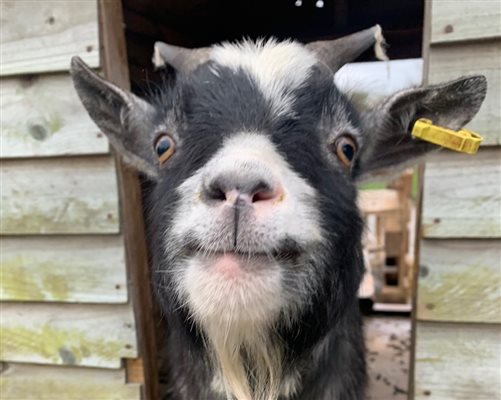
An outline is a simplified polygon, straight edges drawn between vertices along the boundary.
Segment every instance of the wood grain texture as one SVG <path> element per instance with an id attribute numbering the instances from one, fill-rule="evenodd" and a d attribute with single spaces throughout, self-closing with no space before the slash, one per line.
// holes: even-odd
<path id="1" fill-rule="evenodd" d="M 431 25 L 431 43 L 437 43 L 501 37 L 501 3 L 497 0 L 479 0 L 471 1 L 449 0 L 432 0 Z"/>
<path id="2" fill-rule="evenodd" d="M 412 310 L 411 315 L 412 324 L 411 329 L 410 357 L 409 364 L 409 379 L 408 396 L 409 400 L 413 400 L 413 394 L 415 391 L 415 369 L 416 347 L 416 325 L 417 321 L 416 316 L 418 284 L 418 267 L 420 264 L 422 221 L 423 201 L 424 177 L 425 165 L 423 161 L 416 168 L 417 176 L 415 220 L 416 221 L 413 242 L 415 243 L 414 252 L 414 266 L 412 270 L 413 273 L 411 279 L 412 284 L 411 293 Z M 429 82 L 428 76 L 429 74 L 429 56 L 431 36 L 431 18 L 432 0 L 424 0 L 424 20 L 423 33 L 422 54 L 423 60 L 422 83 L 426 86 Z"/>
<path id="3" fill-rule="evenodd" d="M 139 347 L 139 353 L 144 365 L 143 372 L 144 376 L 143 393 L 144 399 L 155 400 L 159 399 L 159 388 L 157 362 L 158 354 L 156 346 L 156 329 L 160 330 L 160 319 L 158 311 L 152 297 L 150 268 L 149 268 L 143 212 L 141 186 L 136 172 L 126 167 L 119 159 L 117 165 L 122 216 L 128 274 L 131 281 L 130 291 L 135 314 Z M 99 4 L 99 23 L 103 49 L 103 70 L 105 77 L 125 89 L 130 89 L 130 84 L 127 57 L 127 49 L 123 27 L 123 15 L 122 2 L 118 0 L 101 0 Z M 158 335 L 163 337 L 166 331 L 162 330 Z"/>
<path id="4" fill-rule="evenodd" d="M 81 104 L 74 89 L 69 74 L 51 74 L 49 75 L 34 75 L 11 78 L 1 78 L 0 83 L 0 112 L 2 116 L 0 123 L 2 146 L 0 146 L 0 158 L 8 158 L 92 154 L 101 154 L 109 152 L 108 142 L 106 138 L 92 121 Z"/>
<path id="5" fill-rule="evenodd" d="M 445 151 L 437 154 L 428 161 L 425 173 L 425 180 L 422 223 L 422 235 L 427 238 L 501 238 L 501 148 L 486 148 L 480 150 L 478 154 L 472 156 Z"/>
<path id="6" fill-rule="evenodd" d="M 0 75 L 8 75 L 69 70 L 71 56 L 79 55 L 92 67 L 99 67 L 99 43 L 97 19 L 97 0 L 47 1 L 17 1 L 7 0 L 1 2 L 0 35 L 1 39 L 0 54 Z"/>
<path id="7" fill-rule="evenodd" d="M 117 181 L 114 160 L 110 157 L 101 157 L 52 159 L 11 160 L 2 162 L 0 175 L 2 188 L 0 209 L 2 220 L 0 234 L 39 234 L 118 233 L 119 227 Z"/>
<path id="8" fill-rule="evenodd" d="M 501 240 L 423 240 L 421 244 L 421 266 L 418 289 L 417 318 L 421 320 L 432 320 L 458 322 L 470 322 L 501 323 Z"/>
<path id="9" fill-rule="evenodd" d="M 127 281 L 124 254 L 123 238 L 118 235 L 109 236 L 45 237 L 0 237 L 0 244 L 0 300 L 17 301 L 25 301 L 101 303 L 127 303 Z"/>
<path id="10" fill-rule="evenodd" d="M 378 189 L 374 190 L 363 190 L 359 191 L 358 202 L 359 207 L 364 214 L 368 214 L 392 212 L 400 210 L 401 206 L 399 200 L 399 196 L 398 191 L 391 189 Z"/>
<path id="11" fill-rule="evenodd" d="M 29 364 L 4 363 L 0 371 L 0 391 L 3 400 L 141 400 L 139 384 L 125 384 L 125 373 L 124 369 L 110 370 L 90 368 L 44 366 Z"/>
<path id="12" fill-rule="evenodd" d="M 125 360 L 126 378 L 127 383 L 137 383 L 144 384 L 145 377 L 144 370 L 144 364 L 142 358 L 131 359 L 129 358 Z"/>
<path id="13" fill-rule="evenodd" d="M 482 145 L 501 145 L 501 39 L 482 42 L 453 43 L 443 46 L 431 47 L 429 53 L 429 83 L 440 83 L 467 75 L 478 74 L 486 76 L 488 85 L 487 96 L 479 112 L 475 117 L 466 127 L 475 131 L 485 138 Z M 499 21 L 501 26 L 501 17 Z"/>
<path id="14" fill-rule="evenodd" d="M 1 329 L 2 343 L 0 349 L 0 360 L 4 361 L 82 366 L 117 368 L 121 367 L 121 358 L 137 358 L 136 330 L 131 305 L 76 305 L 72 304 L 54 305 L 39 303 L 1 303 L 2 323 Z"/>
<path id="15" fill-rule="evenodd" d="M 500 366 L 501 362 L 501 325 L 417 322 L 417 333 L 414 400 L 490 400 L 499 399 L 501 384 Z"/>

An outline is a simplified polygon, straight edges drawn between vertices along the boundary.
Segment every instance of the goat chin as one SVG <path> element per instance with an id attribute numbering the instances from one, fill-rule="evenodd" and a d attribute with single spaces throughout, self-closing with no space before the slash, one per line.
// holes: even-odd
<path id="1" fill-rule="evenodd" d="M 223 330 L 219 321 L 206 324 L 205 329 L 212 359 L 216 371 L 216 379 L 220 380 L 219 384 L 213 382 L 213 388 L 222 389 L 228 399 L 249 400 L 276 400 L 281 393 L 283 365 L 283 346 L 270 335 L 270 328 L 261 324 L 236 322 L 232 320 Z"/>

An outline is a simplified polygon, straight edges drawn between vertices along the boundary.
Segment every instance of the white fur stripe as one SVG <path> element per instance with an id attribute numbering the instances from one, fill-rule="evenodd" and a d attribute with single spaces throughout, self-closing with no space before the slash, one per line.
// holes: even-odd
<path id="1" fill-rule="evenodd" d="M 221 65 L 228 67 L 236 71 L 241 68 L 246 71 L 255 79 L 264 95 L 272 103 L 273 111 L 279 115 L 286 114 L 290 112 L 294 100 L 291 92 L 299 87 L 307 80 L 311 73 L 311 69 L 318 61 L 311 52 L 296 42 L 288 41 L 278 43 L 274 40 L 265 41 L 261 40 L 256 42 L 246 41 L 236 44 L 226 43 L 214 47 L 211 52 L 210 59 Z"/>

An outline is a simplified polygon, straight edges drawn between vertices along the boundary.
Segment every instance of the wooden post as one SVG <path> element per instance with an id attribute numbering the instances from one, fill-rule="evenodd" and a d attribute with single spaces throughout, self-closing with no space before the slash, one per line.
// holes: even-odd
<path id="1" fill-rule="evenodd" d="M 415 374 L 416 350 L 416 320 L 418 281 L 418 277 L 420 266 L 421 223 L 423 196 L 424 180 L 425 164 L 423 163 L 417 167 L 417 176 L 418 184 L 416 200 L 415 246 L 414 251 L 415 268 L 413 269 L 412 286 L 412 292 L 411 331 L 410 354 L 408 385 L 408 393 L 409 400 L 414 400 L 415 384 L 414 378 Z M 424 13 L 423 41 L 422 42 L 423 73 L 422 83 L 426 85 L 429 71 L 429 49 L 431 33 L 431 0 L 425 0 Z"/>
<path id="2" fill-rule="evenodd" d="M 143 368 L 143 397 L 147 400 L 158 400 L 158 378 L 156 354 L 156 345 L 154 329 L 154 307 L 151 292 L 151 282 L 148 262 L 140 183 L 137 174 L 117 159 L 117 165 L 121 210 L 122 231 L 124 235 L 126 254 L 126 260 L 136 321 L 139 353 Z M 122 5 L 120 0 L 99 0 L 99 21 L 102 51 L 102 64 L 105 77 L 125 89 L 130 88 L 127 52 L 125 40 Z M 135 379 L 139 379 L 135 370 Z"/>

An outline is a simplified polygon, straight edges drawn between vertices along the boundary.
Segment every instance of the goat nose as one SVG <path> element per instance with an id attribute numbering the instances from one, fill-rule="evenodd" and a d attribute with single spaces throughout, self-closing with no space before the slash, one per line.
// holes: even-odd
<path id="1" fill-rule="evenodd" d="M 212 180 L 209 184 L 204 187 L 203 193 L 206 200 L 243 206 L 260 202 L 275 201 L 281 197 L 283 193 L 279 186 L 267 182 L 263 180 L 241 180 L 240 182 L 230 177 L 219 177 Z"/>

